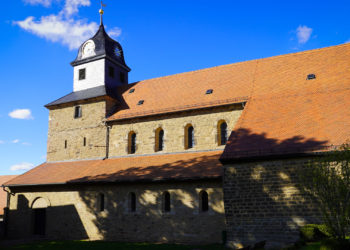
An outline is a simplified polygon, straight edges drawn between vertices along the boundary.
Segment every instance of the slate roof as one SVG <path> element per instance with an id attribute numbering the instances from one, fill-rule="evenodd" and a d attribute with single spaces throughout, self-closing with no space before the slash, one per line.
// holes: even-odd
<path id="1" fill-rule="evenodd" d="M 79 91 L 73 92 L 46 105 L 45 106 L 45 107 L 49 107 L 57 105 L 71 102 L 88 99 L 91 98 L 99 97 L 108 95 L 107 94 L 106 87 L 104 86 L 100 86 L 92 88 L 91 88 Z"/>
<path id="2" fill-rule="evenodd" d="M 182 180 L 197 180 L 211 178 L 222 178 L 222 166 L 218 159 L 223 151 L 208 151 L 204 152 L 181 153 L 156 155 L 145 156 L 112 158 L 104 160 L 90 160 L 80 161 L 44 163 L 20 176 L 17 177 L 4 184 L 5 186 L 28 185 L 67 184 L 81 183 L 112 182 L 147 181 Z"/>
<path id="3" fill-rule="evenodd" d="M 0 189 L 0 215 L 1 217 L 4 213 L 4 209 L 7 205 L 7 192 L 6 192 L 2 189 Z M 0 176 L 0 186 L 6 182 L 7 182 L 12 179 L 16 177 L 18 175 L 3 175 L 5 176 Z"/>

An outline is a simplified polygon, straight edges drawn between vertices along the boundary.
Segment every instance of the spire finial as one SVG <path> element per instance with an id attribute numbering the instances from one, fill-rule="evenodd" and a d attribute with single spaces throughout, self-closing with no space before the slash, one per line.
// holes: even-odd
<path id="1" fill-rule="evenodd" d="M 100 16 L 100 25 L 103 25 L 103 16 L 104 12 L 103 7 L 107 7 L 106 6 L 103 2 L 102 0 L 101 1 L 101 9 L 99 10 Z"/>

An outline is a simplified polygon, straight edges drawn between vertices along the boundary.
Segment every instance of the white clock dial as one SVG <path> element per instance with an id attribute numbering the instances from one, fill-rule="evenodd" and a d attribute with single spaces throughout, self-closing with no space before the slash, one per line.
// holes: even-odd
<path id="1" fill-rule="evenodd" d="M 89 57 L 95 55 L 95 43 L 91 40 L 87 41 L 83 46 L 82 53 L 82 58 L 84 58 Z"/>

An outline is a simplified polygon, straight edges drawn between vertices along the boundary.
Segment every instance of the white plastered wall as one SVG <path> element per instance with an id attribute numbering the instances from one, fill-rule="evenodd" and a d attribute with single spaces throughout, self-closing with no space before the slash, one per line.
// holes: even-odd
<path id="1" fill-rule="evenodd" d="M 105 59 L 99 59 L 101 60 L 94 61 L 80 65 L 74 67 L 73 92 L 78 91 L 103 85 L 105 84 Z M 84 80 L 79 80 L 79 70 L 85 68 L 86 70 L 86 76 Z"/>

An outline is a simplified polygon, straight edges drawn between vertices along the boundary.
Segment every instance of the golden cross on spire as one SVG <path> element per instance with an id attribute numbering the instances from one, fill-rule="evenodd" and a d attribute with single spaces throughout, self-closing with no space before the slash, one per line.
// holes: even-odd
<path id="1" fill-rule="evenodd" d="M 100 24 L 102 25 L 103 24 L 103 20 L 102 17 L 104 13 L 103 7 L 107 7 L 106 6 L 103 2 L 102 0 L 100 1 L 101 5 L 101 9 L 99 10 L 100 16 Z"/>

